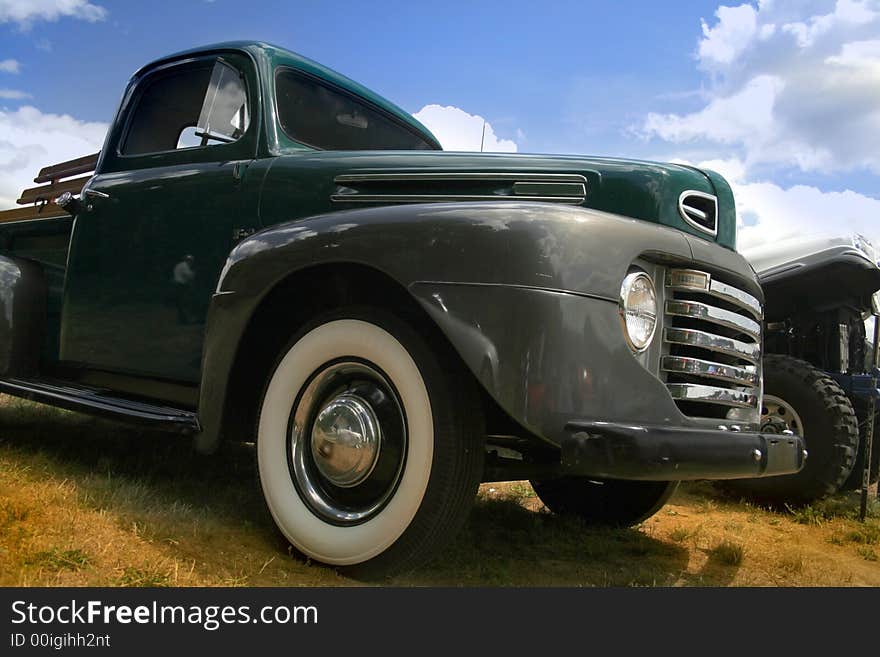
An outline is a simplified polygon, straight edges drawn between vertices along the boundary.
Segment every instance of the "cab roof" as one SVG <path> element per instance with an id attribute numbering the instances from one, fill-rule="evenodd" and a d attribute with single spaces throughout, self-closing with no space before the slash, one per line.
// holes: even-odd
<path id="1" fill-rule="evenodd" d="M 390 114 L 415 130 L 437 149 L 442 149 L 436 137 L 421 123 L 408 112 L 357 82 L 309 58 L 284 48 L 268 43 L 256 41 L 231 41 L 207 45 L 178 52 L 156 60 L 142 67 L 133 76 L 137 77 L 147 70 L 155 66 L 172 60 L 219 51 L 240 51 L 251 55 L 255 60 L 264 62 L 272 71 L 278 66 L 288 66 L 305 72 L 322 79 L 359 97 Z"/>

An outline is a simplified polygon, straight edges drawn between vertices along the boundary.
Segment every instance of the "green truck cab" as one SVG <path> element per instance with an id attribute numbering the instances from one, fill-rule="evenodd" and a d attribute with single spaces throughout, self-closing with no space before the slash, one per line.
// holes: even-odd
<path id="1" fill-rule="evenodd" d="M 718 174 L 679 165 L 584 157 L 442 152 L 436 138 L 412 116 L 349 79 L 287 50 L 251 42 L 222 44 L 180 53 L 149 64 L 132 77 L 90 177 L 61 182 L 63 177 L 88 170 L 87 158 L 45 170 L 22 199 L 45 201 L 33 209 L 0 214 L 0 392 L 189 434 L 199 452 L 212 453 L 226 440 L 254 440 L 262 493 L 280 531 L 305 556 L 364 574 L 412 568 L 438 549 L 464 521 L 480 482 L 529 479 L 549 510 L 612 524 L 635 524 L 658 510 L 681 480 L 756 477 L 797 472 L 806 456 L 799 436 L 760 434 L 762 293 L 753 269 L 735 250 L 735 206 L 729 186 Z"/>

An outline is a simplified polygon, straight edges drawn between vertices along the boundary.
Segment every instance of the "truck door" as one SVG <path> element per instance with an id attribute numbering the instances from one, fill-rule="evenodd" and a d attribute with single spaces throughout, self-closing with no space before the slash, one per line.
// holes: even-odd
<path id="1" fill-rule="evenodd" d="M 220 56 L 194 57 L 158 66 L 135 78 L 128 88 L 94 176 L 83 191 L 83 210 L 75 217 L 64 293 L 60 354 L 63 363 L 89 369 L 189 383 L 198 382 L 206 312 L 221 269 L 234 242 L 234 235 L 255 227 L 256 201 L 246 212 L 247 168 L 257 149 L 256 72 L 246 56 L 231 53 Z"/>

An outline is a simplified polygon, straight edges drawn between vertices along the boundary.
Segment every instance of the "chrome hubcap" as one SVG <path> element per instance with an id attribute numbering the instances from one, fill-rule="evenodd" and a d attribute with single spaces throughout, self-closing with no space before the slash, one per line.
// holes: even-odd
<path id="1" fill-rule="evenodd" d="M 804 431 L 802 422 L 798 414 L 792 406 L 782 399 L 774 396 L 764 394 L 761 420 L 761 431 L 765 433 L 781 434 L 784 430 L 789 430 L 800 437 L 804 437 Z"/>
<path id="2" fill-rule="evenodd" d="M 300 496 L 314 514 L 334 524 L 349 525 L 365 522 L 378 513 L 392 497 L 401 478 L 406 457 L 408 439 L 404 411 L 395 389 L 379 369 L 366 362 L 350 360 L 330 362 L 315 372 L 295 401 L 289 426 L 288 445 L 291 477 Z"/>
<path id="3" fill-rule="evenodd" d="M 378 458 L 381 442 L 381 430 L 378 419 L 368 403 L 357 395 L 344 393 L 334 398 L 320 410 L 312 428 L 311 449 L 315 464 L 320 473 L 334 485 L 345 488 L 356 486 L 370 475 Z"/>

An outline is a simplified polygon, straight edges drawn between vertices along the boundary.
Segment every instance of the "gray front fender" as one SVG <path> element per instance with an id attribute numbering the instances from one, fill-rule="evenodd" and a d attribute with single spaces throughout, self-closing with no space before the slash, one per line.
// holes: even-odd
<path id="1" fill-rule="evenodd" d="M 621 344 L 605 344 L 611 334 L 619 338 L 615 306 L 622 279 L 636 258 L 693 264 L 693 246 L 681 232 L 661 226 L 589 209 L 541 203 L 480 202 L 406 205 L 342 211 L 273 226 L 244 240 L 233 250 L 221 275 L 208 317 L 198 418 L 204 430 L 197 440 L 197 447 L 208 452 L 217 447 L 228 381 L 241 339 L 255 310 L 273 288 L 297 273 L 319 265 L 361 265 L 379 271 L 405 288 L 425 307 L 490 393 L 515 419 L 553 442 L 559 435 L 559 423 L 549 416 L 577 411 L 579 417 L 628 419 L 661 422 L 681 418 L 671 401 L 658 402 L 656 393 L 662 386 L 627 353 L 621 361 Z M 751 292 L 761 295 L 753 274 L 740 256 L 714 245 L 697 261 L 716 261 L 714 267 L 730 268 L 753 282 Z M 515 332 L 526 325 L 515 309 L 527 299 L 535 314 L 532 335 L 519 344 L 490 336 L 483 327 L 491 325 Z M 564 363 L 561 354 L 541 360 L 536 340 L 551 340 L 564 332 L 572 338 L 562 344 L 578 346 L 572 360 Z M 452 318 L 439 316 L 432 300 L 438 291 L 456 305 L 465 329 Z M 613 383 L 622 380 L 647 393 L 623 404 Z M 586 376 L 596 385 L 592 392 L 579 391 L 571 376 Z M 534 405 L 538 394 L 550 395 L 551 402 Z M 473 333 L 473 340 L 455 339 L 462 331 Z M 603 347 L 595 355 L 580 357 L 598 345 Z M 621 366 L 634 377 L 618 378 Z M 491 369 L 495 382 L 483 378 Z M 481 332 L 488 342 L 477 346 Z M 518 320 L 510 324 L 511 311 Z M 475 316 L 472 309 L 483 306 Z"/>
<path id="2" fill-rule="evenodd" d="M 574 294 L 518 287 L 428 283 L 417 283 L 410 289 L 444 333 L 481 384 L 506 413 L 537 436 L 557 446 L 566 435 L 565 425 L 572 420 L 616 421 L 662 425 L 687 423 L 674 404 L 664 385 L 634 358 L 623 339 L 616 303 Z"/>

